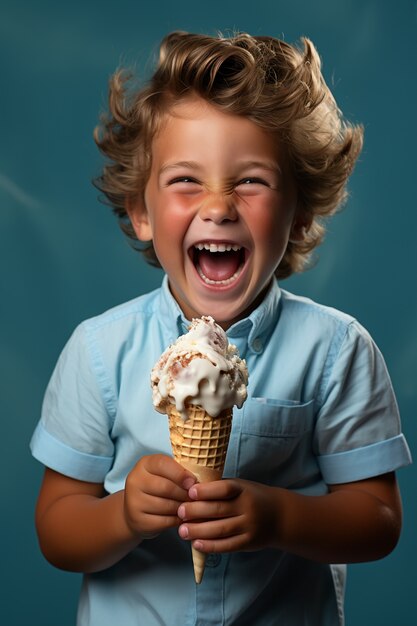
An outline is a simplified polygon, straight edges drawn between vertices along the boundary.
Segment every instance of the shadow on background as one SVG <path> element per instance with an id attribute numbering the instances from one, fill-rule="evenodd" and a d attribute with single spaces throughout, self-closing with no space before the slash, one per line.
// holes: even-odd
<path id="1" fill-rule="evenodd" d="M 66 6 L 51 1 L 3 0 L 0 5 L 1 113 L 0 171 L 1 235 L 1 371 L 4 424 L 2 506 L 2 564 L 4 597 L 1 612 L 6 626 L 73 626 L 80 578 L 51 568 L 39 554 L 33 524 L 33 510 L 43 469 L 29 456 L 28 443 L 39 416 L 43 393 L 59 352 L 74 327 L 83 319 L 158 286 L 163 274 L 150 268 L 126 245 L 109 210 L 99 204 L 89 180 L 99 171 L 100 160 L 92 140 L 92 130 L 105 103 L 108 76 L 120 64 L 135 62 L 144 76 L 150 69 L 149 59 L 163 35 L 175 29 L 203 32 L 238 29 L 256 34 L 268 34 L 294 41 L 305 34 L 315 42 L 323 59 L 325 76 L 347 118 L 365 125 L 365 148 L 350 185 L 349 206 L 332 221 L 316 267 L 303 275 L 285 281 L 284 287 L 355 315 L 372 334 L 385 356 L 399 400 L 405 434 L 413 451 L 417 433 L 415 409 L 417 403 L 415 382 L 417 343 L 416 320 L 416 83 L 415 78 L 416 2 L 305 0 L 291 2 L 234 0 L 228 3 L 215 1 L 200 6 L 190 0 L 174 3 L 163 0 L 150 6 L 124 0 L 115 3 L 74 0 Z M 416 470 L 414 466 L 399 472 L 405 510 L 403 535 L 396 551 L 382 562 L 351 566 L 348 579 L 347 623 L 356 626 L 393 626 L 401 616 L 401 626 L 416 625 L 415 560 L 417 544 Z"/>

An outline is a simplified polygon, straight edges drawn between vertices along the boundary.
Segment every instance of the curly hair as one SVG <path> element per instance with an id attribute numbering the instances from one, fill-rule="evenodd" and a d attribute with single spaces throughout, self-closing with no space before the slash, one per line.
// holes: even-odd
<path id="1" fill-rule="evenodd" d="M 166 114 L 175 103 L 191 95 L 197 95 L 222 111 L 248 118 L 260 127 L 273 134 L 285 145 L 298 195 L 297 209 L 304 225 L 301 238 L 289 242 L 282 260 L 275 272 L 278 278 L 285 278 L 304 269 L 314 248 L 321 242 L 325 231 L 324 218 L 335 213 L 347 197 L 346 184 L 362 147 L 363 127 L 346 122 L 322 76 L 320 58 L 312 42 L 307 38 L 301 38 L 302 47 L 294 46 L 276 38 L 264 36 L 254 37 L 244 33 L 228 37 L 174 32 L 164 38 L 160 47 L 159 61 L 154 74 L 145 86 L 137 89 L 133 73 L 120 69 L 110 78 L 109 111 L 101 116 L 101 122 L 94 132 L 94 138 L 100 150 L 108 159 L 100 176 L 94 180 L 95 186 L 102 191 L 119 219 L 122 230 L 133 240 L 137 240 L 126 211 L 129 202 L 143 195 L 150 172 L 152 139 L 158 131 Z M 151 242 L 142 251 L 150 264 L 160 266 Z"/>

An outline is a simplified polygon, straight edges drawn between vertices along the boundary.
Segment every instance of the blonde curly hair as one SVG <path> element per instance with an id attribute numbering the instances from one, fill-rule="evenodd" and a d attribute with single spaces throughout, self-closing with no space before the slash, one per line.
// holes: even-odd
<path id="1" fill-rule="evenodd" d="M 102 115 L 100 125 L 94 130 L 94 138 L 100 150 L 108 159 L 100 176 L 93 183 L 101 190 L 119 218 L 122 230 L 132 239 L 137 240 L 126 210 L 128 204 L 143 195 L 150 171 L 152 140 L 171 106 L 190 95 L 197 95 L 223 111 L 246 117 L 262 128 L 275 135 L 285 146 L 297 190 L 299 216 L 305 226 L 300 239 L 289 241 L 285 254 L 275 273 L 278 278 L 285 278 L 304 269 L 314 248 L 321 242 L 325 231 L 323 219 L 335 213 L 346 198 L 346 184 L 362 147 L 363 128 L 345 121 L 322 75 L 320 58 L 312 42 L 306 38 L 301 38 L 302 48 L 288 44 L 276 38 L 264 36 L 254 37 L 244 33 L 228 37 L 174 32 L 164 38 L 160 47 L 159 61 L 154 75 L 144 87 L 136 88 L 133 74 L 122 69 L 115 72 L 110 81 L 108 113 Z M 147 247 L 141 249 L 149 263 L 160 266 L 151 242 Z"/>

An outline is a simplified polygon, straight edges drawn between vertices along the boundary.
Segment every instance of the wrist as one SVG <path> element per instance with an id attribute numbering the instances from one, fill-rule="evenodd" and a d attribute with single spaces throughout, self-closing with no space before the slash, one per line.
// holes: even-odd
<path id="1" fill-rule="evenodd" d="M 272 505 L 271 510 L 271 515 L 270 526 L 271 530 L 270 534 L 269 547 L 282 550 L 285 550 L 287 534 L 287 529 L 291 526 L 289 509 L 288 496 L 289 492 L 285 489 L 276 487 L 271 487 L 271 501 Z"/>
<path id="2" fill-rule="evenodd" d="M 107 497 L 114 499 L 114 526 L 119 536 L 120 541 L 124 542 L 128 545 L 131 545 L 132 549 L 142 541 L 144 537 L 140 534 L 130 518 L 126 504 L 126 497 L 125 490 L 122 490 Z"/>

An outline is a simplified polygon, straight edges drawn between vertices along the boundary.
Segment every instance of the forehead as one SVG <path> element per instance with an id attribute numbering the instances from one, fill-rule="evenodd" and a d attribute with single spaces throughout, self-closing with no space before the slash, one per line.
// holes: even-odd
<path id="1" fill-rule="evenodd" d="M 256 130 L 260 133 L 267 133 L 260 126 L 255 124 L 248 116 L 234 114 L 223 109 L 198 96 L 188 96 L 167 107 L 161 118 L 155 137 L 159 135 L 171 126 L 180 126 L 184 127 L 192 123 L 211 124 L 215 123 L 220 124 L 229 124 L 240 125 L 242 129 L 246 127 Z"/>
<path id="2" fill-rule="evenodd" d="M 228 155 L 235 158 L 242 152 L 248 153 L 258 158 L 264 157 L 270 160 L 282 160 L 283 156 L 278 136 L 263 129 L 249 118 L 224 111 L 199 97 L 189 97 L 168 108 L 162 119 L 158 130 L 153 139 L 152 150 L 153 156 L 167 154 L 173 152 L 177 154 L 195 151 L 207 156 L 208 151 L 218 155 Z"/>

